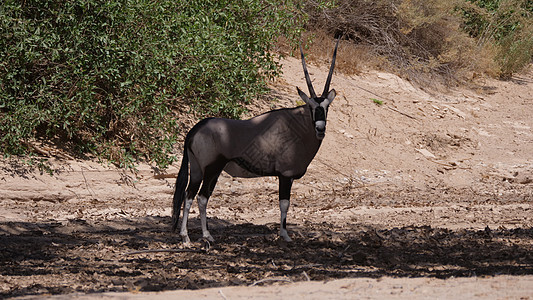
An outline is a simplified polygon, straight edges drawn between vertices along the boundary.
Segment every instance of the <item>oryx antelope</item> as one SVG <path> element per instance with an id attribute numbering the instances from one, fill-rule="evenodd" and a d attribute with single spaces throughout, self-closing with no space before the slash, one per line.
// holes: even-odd
<path id="1" fill-rule="evenodd" d="M 316 154 L 325 135 L 328 108 L 336 96 L 335 90 L 329 88 L 335 64 L 338 42 L 337 41 L 325 87 L 320 97 L 316 96 L 307 68 L 303 52 L 300 47 L 303 69 L 310 95 L 309 97 L 297 87 L 298 94 L 306 104 L 299 107 L 274 110 L 247 120 L 236 120 L 217 118 L 204 119 L 195 125 L 188 133 L 185 139 L 182 163 L 178 175 L 173 199 L 172 228 L 175 232 L 178 226 L 180 211 L 183 202 L 183 215 L 180 232 L 183 243 L 190 244 L 187 227 L 188 215 L 195 196 L 200 189 L 197 199 L 199 208 L 203 238 L 214 241 L 208 230 L 206 215 L 206 206 L 222 170 L 234 177 L 278 176 L 279 180 L 279 203 L 281 215 L 279 235 L 286 241 L 291 241 L 286 228 L 286 218 L 290 200 L 290 193 L 293 180 L 301 178 Z"/>

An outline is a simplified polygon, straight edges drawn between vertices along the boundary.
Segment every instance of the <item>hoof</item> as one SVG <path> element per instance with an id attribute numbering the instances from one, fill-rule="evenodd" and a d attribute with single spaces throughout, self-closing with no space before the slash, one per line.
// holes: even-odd
<path id="1" fill-rule="evenodd" d="M 208 252 L 212 247 L 214 243 L 214 241 L 211 237 L 211 240 L 207 238 L 203 237 L 205 238 L 200 239 L 200 241 L 202 244 L 202 250 L 205 250 L 203 251 Z"/>
<path id="2" fill-rule="evenodd" d="M 208 236 L 204 236 L 203 239 L 208 241 L 212 243 L 216 241 L 215 240 L 211 235 L 206 235 Z"/>
<path id="3" fill-rule="evenodd" d="M 280 235 L 280 238 L 284 240 L 286 242 L 292 242 L 292 239 L 287 235 Z"/>
<path id="4" fill-rule="evenodd" d="M 189 237 L 187 236 L 182 236 L 182 243 L 185 248 L 190 248 L 191 246 L 191 242 Z"/>

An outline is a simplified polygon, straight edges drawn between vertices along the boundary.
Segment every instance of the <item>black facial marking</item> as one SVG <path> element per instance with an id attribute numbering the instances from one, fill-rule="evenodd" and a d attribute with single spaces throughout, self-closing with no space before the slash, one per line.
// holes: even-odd
<path id="1" fill-rule="evenodd" d="M 326 118 L 325 111 L 323 107 L 319 106 L 315 108 L 315 112 L 314 121 L 324 121 Z"/>

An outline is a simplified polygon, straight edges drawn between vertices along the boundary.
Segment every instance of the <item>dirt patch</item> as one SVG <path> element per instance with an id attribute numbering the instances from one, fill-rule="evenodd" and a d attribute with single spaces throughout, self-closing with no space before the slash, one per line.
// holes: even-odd
<path id="1" fill-rule="evenodd" d="M 441 282 L 464 286 L 468 294 L 485 291 L 466 279 L 477 278 L 496 291 L 504 290 L 511 277 L 519 282 L 530 282 L 533 274 L 533 163 L 532 100 L 533 73 L 528 73 L 517 81 L 487 83 L 493 92 L 452 91 L 446 94 L 428 93 L 391 74 L 369 72 L 356 77 L 335 74 L 332 85 L 340 94 L 331 106 L 326 139 L 304 178 L 294 183 L 287 227 L 295 242 L 287 243 L 278 240 L 277 180 L 272 178 L 242 179 L 222 175 L 208 207 L 210 231 L 217 242 L 212 244 L 197 240 L 191 249 L 182 249 L 178 235 L 170 232 L 170 202 L 177 170 L 174 166 L 164 174 L 152 166 L 141 165 L 135 174 L 89 161 L 50 159 L 56 170 L 52 176 L 24 167 L 16 160 L 3 160 L 0 165 L 0 297 L 80 293 L 158 291 L 249 286 L 271 286 L 272 298 L 282 283 L 357 278 L 344 289 L 376 297 L 384 291 L 395 292 L 394 286 L 423 286 L 438 291 Z M 292 86 L 305 83 L 298 60 L 284 60 L 285 79 L 275 84 L 278 107 L 294 106 L 298 98 Z M 190 235 L 194 241 L 202 237 L 195 207 L 191 213 Z M 310 66 L 311 77 L 320 85 L 328 70 Z M 255 112 L 269 110 L 272 103 L 262 103 L 251 109 Z M 525 284 L 515 290 L 530 296 Z M 411 277 L 423 277 L 427 282 L 415 281 Z M 343 289 L 332 284 L 330 289 Z M 373 99 L 383 101 L 380 106 Z"/>
<path id="2" fill-rule="evenodd" d="M 517 275 L 533 274 L 533 231 L 532 227 L 470 229 L 466 228 L 455 229 L 437 228 L 427 225 L 394 226 L 393 222 L 383 222 L 389 214 L 408 216 L 420 223 L 429 210 L 443 218 L 452 211 L 442 208 L 432 208 L 425 212 L 414 209 L 374 209 L 359 213 L 359 217 L 370 221 L 357 223 L 353 221 L 342 224 L 331 224 L 326 218 L 305 221 L 303 225 L 289 224 L 295 242 L 287 244 L 277 238 L 278 225 L 274 223 L 261 224 L 229 222 L 227 218 L 210 218 L 211 232 L 220 242 L 210 245 L 198 241 L 192 249 L 182 249 L 178 238 L 167 229 L 171 218 L 158 216 L 140 217 L 88 218 L 49 222 L 3 222 L 0 237 L 2 250 L 0 258 L 3 296 L 14 296 L 32 294 L 60 294 L 76 292 L 91 293 L 109 291 L 158 291 L 178 289 L 196 289 L 237 285 L 250 285 L 268 278 L 283 278 L 288 281 L 325 280 L 344 278 L 378 278 L 383 276 L 404 277 L 431 277 L 440 278 L 481 276 L 498 274 Z M 530 220 L 533 215 L 529 208 L 518 206 L 508 210 L 512 218 L 497 222 Z M 491 205 L 481 209 L 463 208 L 471 213 L 490 218 Z M 191 237 L 201 237 L 198 220 L 192 221 Z M 373 225 L 372 218 L 381 220 Z M 142 252 L 147 250 L 156 250 L 161 252 Z M 459 207 L 450 210 L 462 211 Z"/>

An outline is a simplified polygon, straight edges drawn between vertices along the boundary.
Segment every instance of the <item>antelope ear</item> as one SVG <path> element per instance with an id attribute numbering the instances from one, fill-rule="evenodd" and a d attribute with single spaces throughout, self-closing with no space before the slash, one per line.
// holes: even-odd
<path id="1" fill-rule="evenodd" d="M 304 92 L 297 87 L 297 89 L 298 93 L 301 98 L 306 104 L 310 105 L 309 97 L 304 93 L 306 92 Z"/>
<path id="2" fill-rule="evenodd" d="M 328 102 L 328 105 L 330 105 L 333 101 L 336 96 L 336 92 L 335 89 L 331 89 L 333 90 L 330 90 L 326 98 Z"/>

